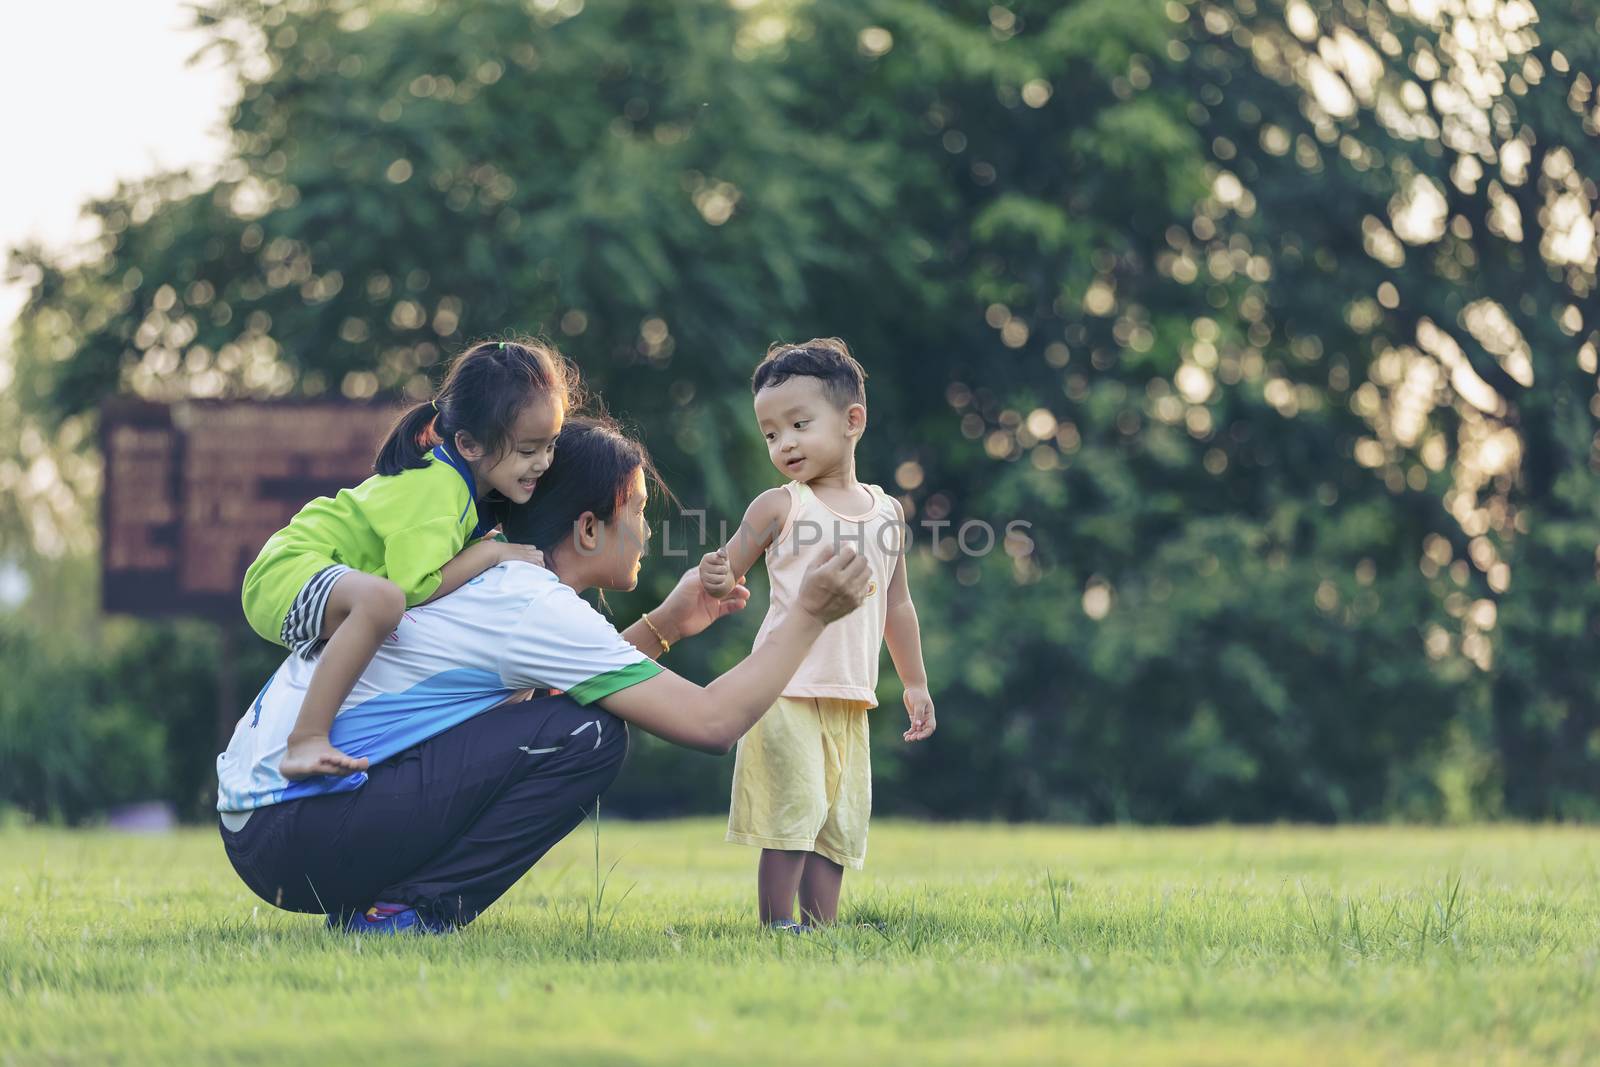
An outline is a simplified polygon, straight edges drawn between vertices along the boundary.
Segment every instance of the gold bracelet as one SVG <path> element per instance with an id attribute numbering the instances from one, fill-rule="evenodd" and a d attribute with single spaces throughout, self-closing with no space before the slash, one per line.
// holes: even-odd
<path id="1" fill-rule="evenodd" d="M 658 639 L 661 647 L 661 656 L 670 651 L 670 644 L 649 618 L 648 613 L 646 612 L 641 614 L 641 619 Z"/>

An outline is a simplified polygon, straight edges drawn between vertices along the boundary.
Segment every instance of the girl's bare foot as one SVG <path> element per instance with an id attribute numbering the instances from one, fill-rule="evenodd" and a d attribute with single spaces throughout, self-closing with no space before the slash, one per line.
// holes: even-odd
<path id="1" fill-rule="evenodd" d="M 287 779 L 291 780 L 321 775 L 344 775 L 365 770 L 369 765 L 369 759 L 351 757 L 334 747 L 325 735 L 301 738 L 290 738 L 279 766 L 280 773 Z"/>

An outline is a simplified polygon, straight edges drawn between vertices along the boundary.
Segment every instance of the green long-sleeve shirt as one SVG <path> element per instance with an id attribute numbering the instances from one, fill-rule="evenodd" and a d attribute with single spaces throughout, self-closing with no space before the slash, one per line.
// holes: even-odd
<path id="1" fill-rule="evenodd" d="M 392 475 L 376 475 L 331 497 L 319 497 L 306 504 L 283 529 L 269 539 L 245 576 L 242 594 L 243 610 L 253 629 L 264 638 L 279 643 L 284 619 L 304 584 L 319 571 L 336 562 L 366 573 L 388 578 L 404 591 L 408 608 L 429 599 L 441 582 L 440 569 L 474 538 L 482 535 L 471 468 L 442 445 L 428 454 L 428 465 Z"/>

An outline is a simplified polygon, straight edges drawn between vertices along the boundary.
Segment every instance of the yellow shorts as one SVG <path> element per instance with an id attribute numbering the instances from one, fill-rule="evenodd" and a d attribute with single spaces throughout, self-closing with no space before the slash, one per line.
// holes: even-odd
<path id="1" fill-rule="evenodd" d="M 860 870 L 864 865 L 871 800 L 871 782 L 868 713 L 865 703 L 825 698 L 781 697 L 737 745 L 727 841 L 780 850 L 813 851 L 848 868 Z"/>

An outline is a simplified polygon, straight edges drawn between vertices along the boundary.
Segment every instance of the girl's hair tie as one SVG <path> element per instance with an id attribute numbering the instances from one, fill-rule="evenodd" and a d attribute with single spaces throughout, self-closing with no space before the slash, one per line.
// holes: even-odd
<path id="1" fill-rule="evenodd" d="M 425 452 L 430 450 L 434 447 L 443 443 L 443 439 L 436 429 L 437 415 L 427 425 L 417 436 L 416 440 L 419 447 Z"/>

